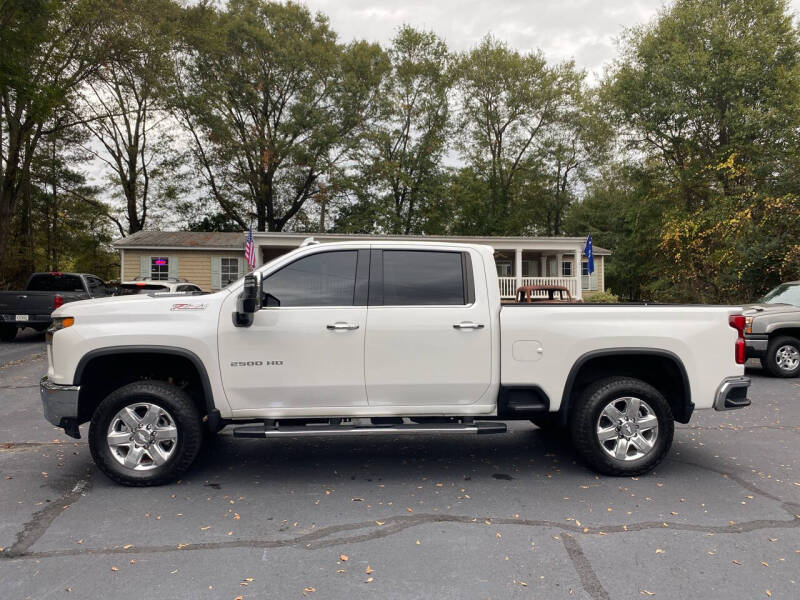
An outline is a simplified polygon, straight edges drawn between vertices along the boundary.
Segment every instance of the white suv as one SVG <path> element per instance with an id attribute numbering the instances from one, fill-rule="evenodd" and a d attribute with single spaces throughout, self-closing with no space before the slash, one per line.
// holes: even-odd
<path id="1" fill-rule="evenodd" d="M 202 289 L 198 286 L 187 281 L 174 278 L 163 280 L 159 280 L 139 278 L 135 278 L 134 280 L 124 281 L 118 286 L 118 292 L 114 295 L 127 295 L 161 293 L 202 293 Z"/>

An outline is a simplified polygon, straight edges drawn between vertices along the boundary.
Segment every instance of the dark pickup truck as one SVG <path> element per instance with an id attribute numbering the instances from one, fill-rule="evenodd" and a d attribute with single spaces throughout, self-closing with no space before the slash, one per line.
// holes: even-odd
<path id="1" fill-rule="evenodd" d="M 7 342 L 13 340 L 20 328 L 31 327 L 38 331 L 46 330 L 51 320 L 51 313 L 65 303 L 110 295 L 111 291 L 101 279 L 91 274 L 51 272 L 49 273 L 32 273 L 23 291 L 0 291 L 0 341 Z"/>

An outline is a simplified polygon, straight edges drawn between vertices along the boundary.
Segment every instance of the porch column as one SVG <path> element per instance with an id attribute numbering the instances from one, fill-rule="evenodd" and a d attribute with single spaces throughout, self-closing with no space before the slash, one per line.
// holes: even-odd
<path id="1" fill-rule="evenodd" d="M 515 258 L 514 273 L 516 280 L 516 284 L 515 293 L 516 295 L 516 288 L 519 288 L 522 284 L 522 250 L 518 247 L 515 251 Z"/>
<path id="2" fill-rule="evenodd" d="M 576 282 L 576 298 L 582 301 L 582 279 L 581 275 L 582 271 L 581 266 L 581 252 L 582 252 L 580 248 L 576 248 L 574 252 L 574 257 L 573 276 Z"/>
<path id="3" fill-rule="evenodd" d="M 558 277 L 562 277 L 563 275 L 563 269 L 562 265 L 563 259 L 563 254 L 559 253 L 556 258 L 556 271 L 555 276 Z"/>
<path id="4" fill-rule="evenodd" d="M 540 256 L 540 277 L 547 277 L 547 259 L 546 255 L 542 254 Z"/>

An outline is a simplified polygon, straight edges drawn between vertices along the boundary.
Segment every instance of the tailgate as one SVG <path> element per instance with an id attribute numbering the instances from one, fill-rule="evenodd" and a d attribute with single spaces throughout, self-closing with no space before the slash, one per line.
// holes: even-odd
<path id="1" fill-rule="evenodd" d="M 53 292 L 24 291 L 12 292 L 0 292 L 0 315 L 3 315 L 3 321 L 25 320 L 27 319 L 16 319 L 17 316 L 26 316 L 31 317 L 35 315 L 46 316 L 48 320 L 53 310 Z"/>

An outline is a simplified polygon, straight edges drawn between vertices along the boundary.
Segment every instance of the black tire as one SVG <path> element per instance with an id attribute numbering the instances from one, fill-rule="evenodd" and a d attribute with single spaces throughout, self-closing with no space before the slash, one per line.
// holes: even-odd
<path id="1" fill-rule="evenodd" d="M 203 427 L 197 407 L 185 391 L 175 386 L 159 381 L 139 381 L 124 386 L 111 393 L 102 401 L 93 414 L 89 431 L 89 445 L 93 459 L 102 472 L 112 480 L 122 485 L 139 487 L 160 485 L 174 480 L 193 463 L 201 447 L 203 436 Z M 163 465 L 140 471 L 124 466 L 113 456 L 106 437 L 113 418 L 123 407 L 144 402 L 156 405 L 168 412 L 174 422 L 177 434 L 174 451 Z"/>
<path id="2" fill-rule="evenodd" d="M 800 356 L 800 341 L 796 338 L 788 336 L 779 336 L 770 340 L 767 351 L 766 356 L 762 359 L 762 363 L 771 374 L 776 377 L 787 378 L 799 377 L 800 373 L 800 361 L 793 369 L 785 369 L 780 366 L 778 356 L 778 351 L 788 347 L 793 349 Z"/>
<path id="3" fill-rule="evenodd" d="M 661 393 L 650 385 L 640 380 L 628 377 L 611 377 L 596 382 L 587 388 L 573 407 L 570 414 L 570 431 L 576 449 L 589 466 L 601 474 L 615 476 L 634 476 L 648 472 L 661 462 L 671 447 L 674 434 L 674 418 L 670 405 Z M 648 452 L 639 458 L 621 459 L 609 455 L 599 440 L 597 430 L 601 413 L 611 402 L 626 397 L 638 398 L 645 403 L 657 420 L 658 429 L 651 447 Z M 606 443 L 615 444 L 612 439 Z M 626 443 L 626 453 L 630 449 Z"/>
<path id="4" fill-rule="evenodd" d="M 538 427 L 538 428 L 549 431 L 555 431 L 564 429 L 559 420 L 558 413 L 544 413 L 542 414 L 530 419 L 530 422 Z"/>
<path id="5" fill-rule="evenodd" d="M 17 334 L 18 329 L 16 325 L 8 324 L 0 324 L 0 341 L 5 342 L 10 342 L 14 340 Z"/>

